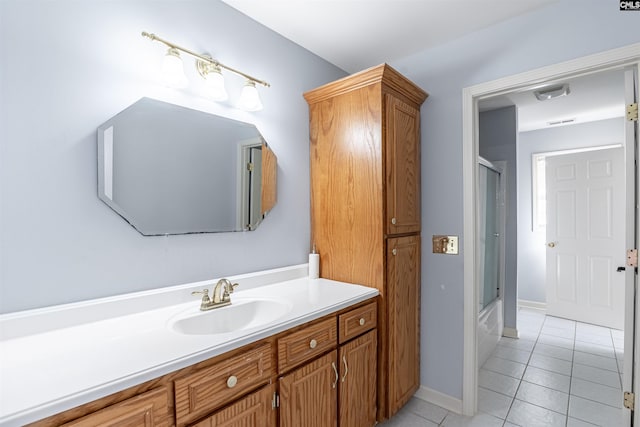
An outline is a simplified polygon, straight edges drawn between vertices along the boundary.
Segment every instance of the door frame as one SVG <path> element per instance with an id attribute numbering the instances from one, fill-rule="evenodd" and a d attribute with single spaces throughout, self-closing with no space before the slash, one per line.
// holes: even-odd
<path id="1" fill-rule="evenodd" d="M 552 80 L 573 77 L 625 66 L 637 65 L 640 60 L 640 42 L 630 45 L 518 74 L 464 88 L 462 92 L 463 136 L 463 216 L 464 220 L 463 235 L 468 238 L 463 239 L 464 262 L 463 281 L 464 296 L 463 331 L 463 371 L 462 410 L 464 415 L 474 415 L 477 407 L 477 339 L 476 335 L 477 323 L 477 294 L 475 276 L 477 260 L 476 245 L 476 191 L 479 130 L 478 100 L 507 93 Z"/>

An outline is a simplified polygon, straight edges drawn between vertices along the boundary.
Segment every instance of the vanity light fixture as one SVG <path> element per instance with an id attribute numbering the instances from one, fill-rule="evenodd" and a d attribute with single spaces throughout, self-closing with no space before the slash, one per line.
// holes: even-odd
<path id="1" fill-rule="evenodd" d="M 247 81 L 241 92 L 240 98 L 238 101 L 238 107 L 247 111 L 260 111 L 263 107 L 254 81 L 248 80 Z"/>
<path id="2" fill-rule="evenodd" d="M 195 64 L 200 75 L 205 79 L 207 95 L 214 101 L 223 101 L 229 98 L 225 86 L 224 77 L 222 74 L 220 66 L 197 59 Z M 205 56 L 209 55 L 202 55 Z"/>
<path id="3" fill-rule="evenodd" d="M 550 86 L 536 90 L 533 93 L 538 100 L 543 101 L 559 97 L 568 95 L 570 93 L 569 84 L 563 84 L 559 85 Z"/>
<path id="4" fill-rule="evenodd" d="M 197 71 L 205 80 L 209 97 L 216 101 L 225 101 L 228 97 L 224 82 L 223 69 L 247 79 L 237 106 L 247 111 L 257 111 L 263 108 L 257 89 L 256 83 L 270 88 L 269 83 L 251 76 L 221 63 L 207 54 L 199 54 L 161 38 L 152 33 L 142 32 L 142 36 L 164 44 L 169 47 L 162 66 L 163 80 L 170 86 L 176 88 L 186 87 L 187 83 L 180 52 L 185 53 L 195 58 Z"/>
<path id="5" fill-rule="evenodd" d="M 163 80 L 168 86 L 176 88 L 183 88 L 187 86 L 188 82 L 187 78 L 184 72 L 183 63 L 181 58 L 177 49 L 173 48 L 169 48 L 164 58 L 162 66 L 162 74 Z"/>

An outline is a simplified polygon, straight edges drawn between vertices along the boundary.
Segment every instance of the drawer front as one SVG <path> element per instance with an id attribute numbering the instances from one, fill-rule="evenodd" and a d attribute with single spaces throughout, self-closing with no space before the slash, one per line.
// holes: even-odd
<path id="1" fill-rule="evenodd" d="M 374 302 L 340 315 L 338 319 L 339 329 L 339 342 L 341 344 L 377 326 L 377 305 L 375 301 Z"/>
<path id="2" fill-rule="evenodd" d="M 267 383 L 272 373 L 272 362 L 271 345 L 267 343 L 260 346 L 222 361 L 210 367 L 202 369 L 188 376 L 175 380 L 175 395 L 176 421 L 177 425 L 183 425 L 199 418 L 224 405 L 233 399 L 259 386 Z"/>
<path id="3" fill-rule="evenodd" d="M 168 391 L 166 387 L 162 387 L 128 399 L 63 425 L 67 427 L 91 427 L 100 425 L 105 427 L 114 426 L 164 427 L 170 425 L 168 399 Z"/>
<path id="4" fill-rule="evenodd" d="M 283 373 L 337 346 L 337 326 L 335 317 L 331 317 L 325 321 L 312 325 L 279 339 L 278 340 L 278 372 Z"/>

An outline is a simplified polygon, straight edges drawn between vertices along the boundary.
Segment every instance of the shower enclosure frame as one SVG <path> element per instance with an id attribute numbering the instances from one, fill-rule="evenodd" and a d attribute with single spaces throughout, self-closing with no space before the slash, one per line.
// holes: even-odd
<path id="1" fill-rule="evenodd" d="M 476 205 L 478 210 L 476 216 L 477 246 L 478 261 L 476 265 L 477 309 L 478 316 L 477 327 L 477 368 L 481 367 L 492 352 L 503 334 L 504 326 L 504 308 L 503 293 L 506 271 L 505 267 L 506 197 L 506 161 L 491 162 L 478 155 L 478 173 L 476 194 L 477 198 Z M 482 166 L 497 174 L 497 183 L 496 187 L 494 211 L 496 216 L 495 227 L 490 232 L 491 236 L 480 236 L 481 231 L 486 230 L 481 221 L 486 221 L 485 212 L 481 211 L 483 207 L 488 205 L 481 198 L 486 192 L 481 191 L 480 187 L 482 183 L 480 177 Z M 495 262 L 497 284 L 495 296 L 487 301 L 482 301 L 485 272 L 484 267 L 485 253 L 481 243 L 487 239 L 496 239 L 497 251 Z"/>

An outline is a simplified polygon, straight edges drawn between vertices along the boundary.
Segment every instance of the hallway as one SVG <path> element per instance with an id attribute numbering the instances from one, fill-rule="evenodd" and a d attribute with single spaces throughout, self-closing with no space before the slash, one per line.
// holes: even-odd
<path id="1" fill-rule="evenodd" d="M 501 426 L 562 426 L 575 427 L 596 425 L 610 427 L 622 426 L 622 385 L 623 332 L 611 329 L 549 316 L 534 310 L 520 309 L 518 315 L 520 339 L 503 338 L 483 367 L 479 370 L 478 413 L 475 417 L 464 417 L 415 398 L 392 419 L 382 424 L 383 427 L 460 426 L 496 427 Z"/>

